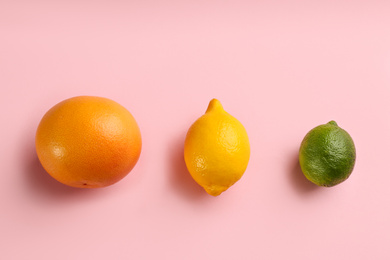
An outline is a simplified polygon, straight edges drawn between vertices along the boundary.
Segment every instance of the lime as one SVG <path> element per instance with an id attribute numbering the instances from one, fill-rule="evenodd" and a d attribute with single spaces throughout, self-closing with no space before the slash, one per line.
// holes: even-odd
<path id="1" fill-rule="evenodd" d="M 301 168 L 306 178 L 315 184 L 320 186 L 331 187 L 336 185 L 344 181 L 349 177 L 353 170 L 356 158 L 356 151 L 354 143 L 351 137 L 346 131 L 339 127 L 335 121 L 330 121 L 329 123 L 317 126 L 308 132 L 302 141 L 299 152 L 299 160 Z"/>

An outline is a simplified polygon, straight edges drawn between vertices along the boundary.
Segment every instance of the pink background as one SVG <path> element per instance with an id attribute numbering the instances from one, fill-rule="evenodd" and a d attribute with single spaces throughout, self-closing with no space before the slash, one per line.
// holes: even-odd
<path id="1" fill-rule="evenodd" d="M 160 1 L 64 1 L 0 1 L 0 68 L 1 108 L 0 255 L 0 259 L 390 259 L 390 190 L 389 186 L 390 106 L 390 1 Z M 104 189 L 86 190 L 67 187 L 55 181 L 44 172 L 37 159 L 34 146 L 35 130 L 42 116 L 50 107 L 64 99 L 79 95 L 93 95 L 111 98 L 126 107 L 135 117 L 142 131 L 143 148 L 139 162 L 130 174 L 120 182 Z M 219 197 L 210 197 L 190 177 L 183 160 L 183 143 L 187 129 L 206 109 L 211 98 L 218 98 L 229 112 L 241 121 L 246 128 L 251 142 L 251 159 L 247 170 L 242 179 Z M 352 135 L 357 149 L 357 160 L 354 171 L 347 181 L 333 188 L 319 188 L 306 180 L 299 169 L 297 155 L 301 140 L 310 129 L 334 119 Z"/>

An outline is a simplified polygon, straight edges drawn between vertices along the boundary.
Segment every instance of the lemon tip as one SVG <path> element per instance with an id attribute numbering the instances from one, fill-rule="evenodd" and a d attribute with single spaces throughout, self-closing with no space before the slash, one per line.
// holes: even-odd
<path id="1" fill-rule="evenodd" d="M 205 191 L 210 195 L 215 196 L 213 197 L 219 196 L 222 192 L 226 191 L 228 187 L 216 186 L 211 186 L 209 187 L 204 187 Z"/>
<path id="2" fill-rule="evenodd" d="M 208 107 L 206 111 L 207 112 L 218 110 L 223 110 L 223 107 L 221 103 L 218 99 L 214 98 L 209 102 L 209 103 Z"/>

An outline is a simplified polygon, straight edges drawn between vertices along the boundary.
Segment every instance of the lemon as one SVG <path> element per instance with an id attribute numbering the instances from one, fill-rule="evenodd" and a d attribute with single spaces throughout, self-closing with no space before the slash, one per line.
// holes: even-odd
<path id="1" fill-rule="evenodd" d="M 317 185 L 329 187 L 334 186 L 344 181 L 349 177 L 353 170 L 356 158 L 356 151 L 354 143 L 351 137 L 346 131 L 339 127 L 335 121 L 330 121 L 329 123 L 317 126 L 307 133 L 301 144 L 299 152 L 299 161 L 302 170 L 307 179 Z"/>
<path id="2" fill-rule="evenodd" d="M 205 114 L 195 121 L 189 129 L 185 139 L 184 156 L 186 165 L 192 177 L 199 185 L 203 187 L 208 194 L 215 196 L 219 195 L 230 187 L 240 179 L 246 170 L 249 161 L 250 153 L 250 148 L 248 136 L 244 127 L 239 121 L 224 110 L 220 102 L 216 99 L 212 99 Z"/>

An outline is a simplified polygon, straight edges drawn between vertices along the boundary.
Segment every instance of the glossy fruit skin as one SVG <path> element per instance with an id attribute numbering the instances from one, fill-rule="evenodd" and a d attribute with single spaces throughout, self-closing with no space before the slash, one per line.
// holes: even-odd
<path id="1" fill-rule="evenodd" d="M 194 180 L 206 190 L 210 195 L 217 196 L 226 190 L 241 178 L 247 167 L 250 155 L 250 148 L 248 136 L 244 127 L 238 120 L 223 110 L 221 103 L 214 98 L 210 103 L 206 113 L 197 120 L 194 123 L 189 129 L 185 141 L 184 156 L 187 167 Z"/>
<path id="2" fill-rule="evenodd" d="M 44 169 L 54 178 L 60 182 L 69 186 L 83 188 L 95 188 L 109 186 L 124 178 L 133 168 L 139 159 L 142 143 L 140 130 L 133 116 L 121 105 L 107 98 L 88 96 L 79 96 L 62 101 L 50 109 L 42 118 L 37 129 L 35 142 L 37 155 Z"/>
<path id="3" fill-rule="evenodd" d="M 329 123 L 322 125 L 316 127 L 307 133 L 301 144 L 299 154 L 299 159 L 302 170 L 307 179 L 319 186 L 331 187 L 341 183 L 347 179 L 352 174 L 356 159 L 356 149 L 353 141 L 350 135 L 344 130 L 337 125 L 335 121 L 330 121 Z"/>

